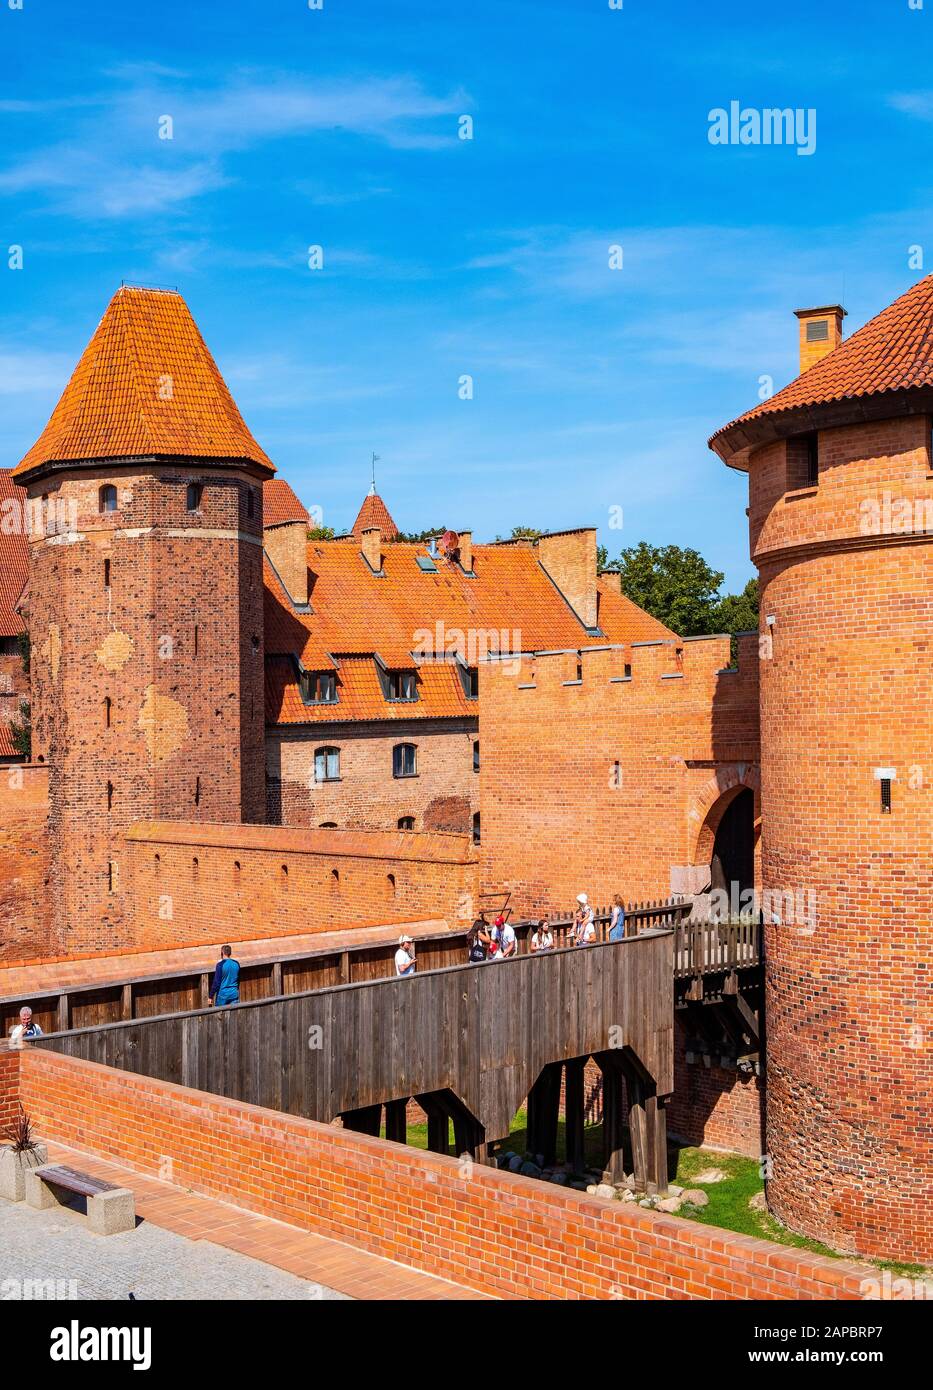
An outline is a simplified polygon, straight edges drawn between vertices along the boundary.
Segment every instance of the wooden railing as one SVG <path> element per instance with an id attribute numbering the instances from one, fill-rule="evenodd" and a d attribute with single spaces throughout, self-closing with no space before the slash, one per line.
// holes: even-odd
<path id="1" fill-rule="evenodd" d="M 206 948 L 209 969 L 176 971 L 106 983 L 35 992 L 0 1000 L 0 1036 L 8 1036 L 24 1004 L 32 1008 L 35 1021 L 47 1033 L 96 1026 L 205 1007 L 214 967 Z M 358 983 L 392 976 L 397 943 L 395 939 L 336 951 L 333 947 L 253 960 L 241 964 L 240 999 L 247 1002 L 349 983 Z M 754 964 L 760 959 L 756 934 L 753 947 L 730 927 L 683 922 L 692 904 L 680 898 L 630 904 L 625 908 L 627 938 L 653 928 L 675 930 L 675 977 Z M 419 937 L 416 947 L 419 972 L 466 963 L 466 929 Z M 573 919 L 564 913 L 545 917 L 557 950 L 573 946 Z M 514 921 L 519 955 L 530 954 L 530 939 L 539 919 Z M 597 942 L 608 941 L 611 907 L 596 907 Z"/>
<path id="2" fill-rule="evenodd" d="M 675 926 L 674 953 L 674 978 L 694 977 L 700 975 L 728 972 L 760 965 L 762 958 L 762 928 L 758 921 L 742 919 L 718 922 L 680 922 Z"/>

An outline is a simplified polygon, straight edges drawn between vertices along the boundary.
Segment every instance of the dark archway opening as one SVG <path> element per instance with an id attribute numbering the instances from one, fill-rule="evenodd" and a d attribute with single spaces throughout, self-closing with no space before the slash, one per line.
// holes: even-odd
<path id="1" fill-rule="evenodd" d="M 726 887 L 736 882 L 739 894 L 754 889 L 754 792 L 749 788 L 743 788 L 732 800 L 722 815 L 715 837 L 714 854 L 719 860 Z"/>

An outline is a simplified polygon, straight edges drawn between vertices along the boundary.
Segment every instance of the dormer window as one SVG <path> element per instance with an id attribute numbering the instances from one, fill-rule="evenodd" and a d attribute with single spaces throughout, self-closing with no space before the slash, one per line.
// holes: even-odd
<path id="1" fill-rule="evenodd" d="M 385 694 L 385 698 L 390 701 L 402 702 L 418 700 L 417 677 L 415 671 L 386 671 L 382 677 Z"/>
<path id="2" fill-rule="evenodd" d="M 478 700 L 478 669 L 474 667 L 459 667 L 459 672 L 465 696 L 469 700 Z"/>
<path id="3" fill-rule="evenodd" d="M 117 488 L 113 485 L 104 485 L 99 490 L 99 509 L 101 513 L 108 513 L 117 511 Z"/>
<path id="4" fill-rule="evenodd" d="M 320 672 L 302 672 L 301 683 L 301 692 L 304 703 L 309 704 L 326 704 L 337 703 L 337 689 L 336 674 L 330 671 Z"/>

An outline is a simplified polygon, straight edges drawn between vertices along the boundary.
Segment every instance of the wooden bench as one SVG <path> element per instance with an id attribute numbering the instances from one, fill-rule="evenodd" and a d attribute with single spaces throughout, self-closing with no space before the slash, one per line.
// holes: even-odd
<path id="1" fill-rule="evenodd" d="M 135 1198 L 131 1191 L 64 1165 L 47 1164 L 25 1171 L 25 1198 L 29 1205 L 39 1210 L 53 1207 L 59 1200 L 56 1189 L 87 1197 L 88 1228 L 98 1234 L 107 1235 L 135 1229 Z"/>

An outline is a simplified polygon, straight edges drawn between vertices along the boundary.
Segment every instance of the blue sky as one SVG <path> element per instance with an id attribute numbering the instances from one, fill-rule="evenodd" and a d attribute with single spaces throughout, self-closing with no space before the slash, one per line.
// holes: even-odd
<path id="1" fill-rule="evenodd" d="M 842 0 L 762 6 L 633 0 L 612 11 L 606 0 L 328 0 L 315 12 L 302 0 L 158 2 L 0 0 L 0 464 L 14 465 L 39 432 L 120 279 L 181 289 L 254 433 L 302 497 L 337 528 L 350 524 L 368 484 L 370 451 L 379 453 L 378 487 L 403 529 L 445 524 L 489 538 L 519 523 L 554 529 L 596 523 L 611 554 L 642 539 L 696 546 L 738 588 L 748 576 L 745 479 L 724 468 L 705 447 L 708 434 L 755 401 L 764 373 L 779 387 L 796 373 L 796 307 L 844 299 L 849 333 L 918 278 L 907 248 L 922 245 L 930 269 L 933 0 L 917 12 L 904 0 Z M 817 149 L 710 145 L 708 112 L 735 99 L 745 106 L 815 108 Z M 324 246 L 324 270 L 308 269 L 308 246 Z M 23 270 L 6 269 L 9 245 L 23 246 Z M 474 139 L 457 138 L 461 115 L 473 117 Z M 172 116 L 174 139 L 159 140 L 159 117 Z M 473 400 L 458 397 L 461 375 L 474 377 Z M 623 269 L 607 266 L 612 244 L 623 247 Z"/>

